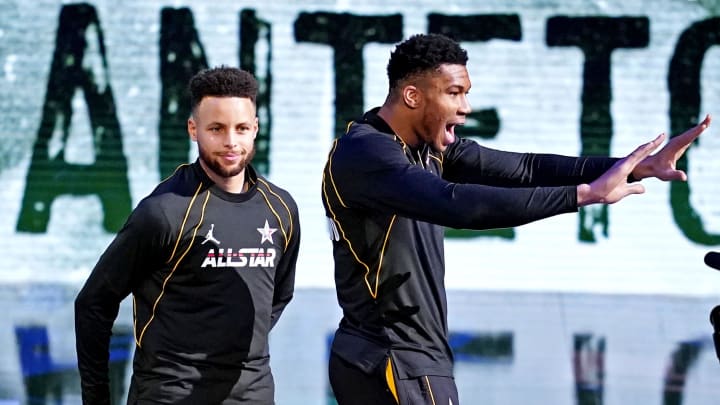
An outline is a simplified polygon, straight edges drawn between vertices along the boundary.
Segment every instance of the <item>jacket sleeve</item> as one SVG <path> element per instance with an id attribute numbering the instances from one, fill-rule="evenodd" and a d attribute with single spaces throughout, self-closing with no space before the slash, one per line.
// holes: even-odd
<path id="1" fill-rule="evenodd" d="M 288 245 L 280 260 L 276 269 L 275 282 L 272 306 L 271 321 L 271 328 L 273 328 L 279 319 L 283 311 L 292 298 L 294 293 L 294 289 L 296 269 L 296 264 L 298 256 L 300 243 L 300 225 L 297 207 L 294 202 L 290 205 L 291 209 L 291 218 L 292 228 L 289 233 L 289 240 Z"/>
<path id="2" fill-rule="evenodd" d="M 149 260 L 148 236 L 153 228 L 148 228 L 143 214 L 136 209 L 108 247 L 98 261 L 75 300 L 75 328 L 78 365 L 81 381 L 82 399 L 84 404 L 110 404 L 109 379 L 109 345 L 113 323 L 118 315 L 120 303 L 129 294 L 140 267 L 140 260 Z"/>
<path id="3" fill-rule="evenodd" d="M 518 153 L 497 150 L 485 147 L 469 139 L 460 138 L 449 146 L 444 155 L 443 166 L 443 177 L 453 182 L 505 186 L 511 187 L 576 185 L 591 182 L 608 170 L 618 159 L 605 157 L 574 157 L 551 154 Z"/>
<path id="4" fill-rule="evenodd" d="M 365 136 L 340 139 L 331 153 L 326 170 L 326 176 L 330 188 L 327 192 L 336 193 L 340 202 L 351 208 L 370 210 L 399 215 L 445 226 L 481 230 L 516 226 L 562 213 L 577 211 L 576 186 L 558 186 L 542 187 L 488 184 L 470 184 L 447 180 L 417 164 L 410 163 L 400 145 L 389 137 L 378 134 L 377 136 Z"/>

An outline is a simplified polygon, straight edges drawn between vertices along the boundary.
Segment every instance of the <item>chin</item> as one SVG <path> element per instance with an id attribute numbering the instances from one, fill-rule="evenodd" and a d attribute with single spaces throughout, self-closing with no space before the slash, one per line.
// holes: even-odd
<path id="1" fill-rule="evenodd" d="M 438 152 L 444 152 L 446 149 L 448 145 L 445 145 L 441 139 L 438 139 L 436 140 L 430 144 L 433 150 L 437 151 Z"/>

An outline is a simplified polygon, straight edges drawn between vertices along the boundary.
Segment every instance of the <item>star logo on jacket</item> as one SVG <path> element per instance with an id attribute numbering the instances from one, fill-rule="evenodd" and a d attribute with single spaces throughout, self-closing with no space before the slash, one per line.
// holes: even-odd
<path id="1" fill-rule="evenodd" d="M 277 228 L 272 228 L 270 227 L 267 219 L 266 220 L 263 228 L 257 228 L 258 231 L 261 235 L 261 242 L 259 243 L 263 244 L 266 241 L 270 242 L 271 244 L 275 244 L 272 236 L 277 230 Z"/>

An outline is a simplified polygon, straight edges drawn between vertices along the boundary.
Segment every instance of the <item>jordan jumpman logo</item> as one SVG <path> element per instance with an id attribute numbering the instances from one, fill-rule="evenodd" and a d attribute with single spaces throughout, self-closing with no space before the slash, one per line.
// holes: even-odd
<path id="1" fill-rule="evenodd" d="M 216 239 L 213 235 L 214 224 L 211 224 L 211 227 L 207 234 L 206 233 L 205 239 L 201 244 L 201 245 L 204 244 L 209 241 L 216 243 L 218 245 L 222 244 L 221 243 L 220 241 Z"/>

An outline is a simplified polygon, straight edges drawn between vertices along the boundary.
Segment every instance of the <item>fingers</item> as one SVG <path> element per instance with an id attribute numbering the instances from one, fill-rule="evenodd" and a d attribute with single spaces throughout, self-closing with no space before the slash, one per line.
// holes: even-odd
<path id="1" fill-rule="evenodd" d="M 699 136 L 710 124 L 711 120 L 711 118 L 709 114 L 707 114 L 705 118 L 697 125 L 693 128 L 689 130 L 691 132 L 695 134 L 695 137 Z"/>
<path id="2" fill-rule="evenodd" d="M 705 128 L 709 127 L 711 121 L 711 117 L 710 114 L 707 114 L 705 118 L 700 124 L 705 126 Z"/>
<path id="3" fill-rule="evenodd" d="M 683 133 L 678 136 L 684 138 L 684 143 L 689 144 L 695 139 L 710 125 L 711 119 L 710 114 L 707 114 L 703 120 L 696 126 L 689 129 Z"/>
<path id="4" fill-rule="evenodd" d="M 672 181 L 687 181 L 687 175 L 684 171 L 678 170 L 674 172 L 674 176 L 669 179 Z"/>
<path id="5" fill-rule="evenodd" d="M 666 136 L 665 133 L 660 133 L 656 138 L 649 142 L 639 146 L 629 155 L 628 154 L 627 160 L 631 163 L 633 167 L 648 156 L 664 142 Z"/>
<path id="6" fill-rule="evenodd" d="M 642 194 L 646 191 L 643 185 L 639 183 L 633 183 L 631 184 L 626 184 L 623 186 L 618 186 L 599 200 L 602 203 L 609 204 L 613 204 L 623 199 L 629 195 L 636 194 Z"/>
<path id="7" fill-rule="evenodd" d="M 626 190 L 628 195 L 631 194 L 642 194 L 646 191 L 643 185 L 639 183 L 632 183 L 627 185 L 627 189 Z"/>

